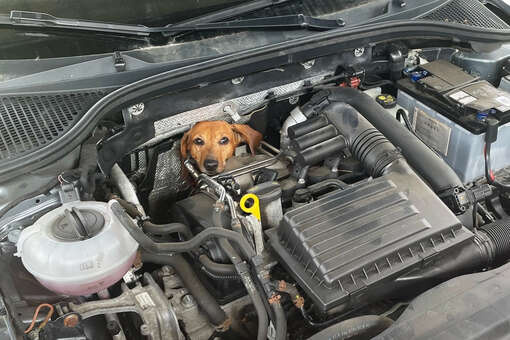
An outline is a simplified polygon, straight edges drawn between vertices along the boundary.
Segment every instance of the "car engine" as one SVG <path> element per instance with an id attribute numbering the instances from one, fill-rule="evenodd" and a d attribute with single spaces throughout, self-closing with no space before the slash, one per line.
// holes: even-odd
<path id="1" fill-rule="evenodd" d="M 41 189 L 17 196 L 9 185 L 2 188 L 11 198 L 0 208 L 1 290 L 0 311 L 10 310 L 9 322 L 29 339 L 286 339 L 304 339 L 347 319 L 378 316 L 362 335 L 351 329 L 345 330 L 364 339 L 379 334 L 399 317 L 414 297 L 449 279 L 498 267 L 510 259 L 510 147 L 510 74 L 499 60 L 487 60 L 481 72 L 475 55 L 444 47 L 412 48 L 386 43 L 378 47 L 367 46 L 365 52 L 348 51 L 333 72 L 259 90 L 247 79 L 228 79 L 228 87 L 253 86 L 249 93 L 186 110 L 159 97 L 153 100 L 158 108 L 175 107 L 176 114 L 151 117 L 151 101 L 127 105 L 122 114 L 104 119 L 78 151 L 36 176 L 22 179 L 24 184 Z M 245 144 L 237 147 L 222 173 L 202 174 L 193 159 L 180 157 L 181 135 L 199 121 L 218 120 L 249 125 L 264 136 L 254 155 Z M 385 50 L 392 58 L 388 68 L 379 72 L 373 66 Z M 499 85 L 483 71 L 489 66 L 498 77 Z M 312 70 L 320 60 L 294 66 Z"/>

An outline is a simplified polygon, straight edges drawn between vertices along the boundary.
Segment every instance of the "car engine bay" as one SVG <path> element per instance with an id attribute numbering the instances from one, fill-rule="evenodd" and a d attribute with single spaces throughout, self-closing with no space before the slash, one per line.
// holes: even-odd
<path id="1" fill-rule="evenodd" d="M 411 47 L 402 42 L 387 42 L 343 51 L 332 58 L 326 57 L 293 64 L 296 81 L 278 84 L 279 68 L 218 83 L 201 84 L 196 93 L 179 92 L 173 98 L 161 93 L 101 119 L 82 146 L 40 172 L 32 172 L 0 188 L 10 199 L 0 207 L 1 316 L 17 335 L 24 331 L 28 339 L 285 339 L 358 338 L 406 339 L 424 334 L 410 320 L 400 334 L 398 319 L 415 311 L 413 299 L 448 280 L 491 270 L 502 271 L 510 256 L 510 47 L 503 45 L 491 53 L 448 47 Z M 181 157 L 182 136 L 197 122 L 217 120 L 249 125 L 264 137 L 255 151 L 240 144 L 221 173 L 209 174 L 200 171 L 195 159 Z M 195 103 L 195 107 L 185 110 L 182 99 Z M 58 106 L 68 100 L 62 97 L 49 104 Z M 12 152 L 8 142 L 0 154 Z M 302 73 L 319 68 L 319 75 Z"/>

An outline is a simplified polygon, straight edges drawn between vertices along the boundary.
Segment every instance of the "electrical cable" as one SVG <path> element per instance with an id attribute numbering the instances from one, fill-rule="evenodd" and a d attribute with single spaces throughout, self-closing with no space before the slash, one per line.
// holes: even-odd
<path id="1" fill-rule="evenodd" d="M 54 308 L 51 304 L 43 303 L 36 308 L 31 323 L 28 328 L 23 333 L 28 334 L 34 327 L 39 313 L 41 308 L 44 307 L 50 308 L 45 318 L 38 328 L 39 329 L 41 329 L 47 324 L 54 312 Z"/>

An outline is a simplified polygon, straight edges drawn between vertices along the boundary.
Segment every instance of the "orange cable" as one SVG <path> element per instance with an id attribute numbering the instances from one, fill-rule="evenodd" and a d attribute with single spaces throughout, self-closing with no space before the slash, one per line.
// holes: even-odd
<path id="1" fill-rule="evenodd" d="M 33 328 L 36 322 L 37 317 L 41 308 L 43 307 L 47 307 L 50 309 L 49 310 L 44 320 L 41 324 L 41 328 L 45 326 L 53 314 L 54 310 L 54 308 L 51 304 L 43 303 L 38 306 L 35 311 L 30 325 L 23 333 L 28 334 Z"/>

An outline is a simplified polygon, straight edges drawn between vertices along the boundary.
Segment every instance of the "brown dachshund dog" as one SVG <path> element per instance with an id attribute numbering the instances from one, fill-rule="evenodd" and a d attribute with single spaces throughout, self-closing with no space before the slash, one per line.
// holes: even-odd
<path id="1" fill-rule="evenodd" d="M 247 125 L 237 124 L 230 124 L 224 121 L 204 121 L 196 124 L 182 137 L 180 146 L 182 159 L 186 159 L 189 156 L 196 162 L 201 172 L 212 175 L 222 172 L 225 168 L 226 161 L 234 155 L 236 147 L 243 143 L 248 144 L 253 155 L 262 138 L 262 134 Z"/>

